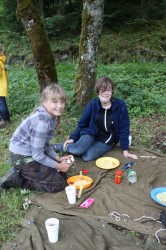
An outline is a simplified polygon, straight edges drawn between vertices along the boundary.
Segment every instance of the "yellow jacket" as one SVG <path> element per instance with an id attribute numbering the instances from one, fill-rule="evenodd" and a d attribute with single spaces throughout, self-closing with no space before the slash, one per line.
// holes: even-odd
<path id="1" fill-rule="evenodd" d="M 7 73 L 5 69 L 5 66 L 6 56 L 0 53 L 0 96 L 7 96 L 8 94 L 8 82 Z"/>

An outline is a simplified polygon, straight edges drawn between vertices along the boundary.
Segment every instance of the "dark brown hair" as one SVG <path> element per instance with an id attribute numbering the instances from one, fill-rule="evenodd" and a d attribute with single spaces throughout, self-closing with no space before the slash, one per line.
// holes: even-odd
<path id="1" fill-rule="evenodd" d="M 99 95 L 99 93 L 102 89 L 102 93 L 103 92 L 107 90 L 111 87 L 112 91 L 112 96 L 114 92 L 114 83 L 110 78 L 106 77 L 103 77 L 99 79 L 98 80 L 95 87 L 97 95 L 98 93 Z"/>

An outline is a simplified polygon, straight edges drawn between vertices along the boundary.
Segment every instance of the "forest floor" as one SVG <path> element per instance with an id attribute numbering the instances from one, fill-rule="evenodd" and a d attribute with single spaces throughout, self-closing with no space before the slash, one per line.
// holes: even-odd
<path id="1" fill-rule="evenodd" d="M 166 152 L 166 116 L 154 115 L 153 116 L 145 118 L 137 118 L 131 121 L 131 133 L 133 137 L 133 142 L 132 144 L 140 146 L 143 145 L 153 150 L 155 150 L 160 151 L 160 152 L 165 154 Z"/>

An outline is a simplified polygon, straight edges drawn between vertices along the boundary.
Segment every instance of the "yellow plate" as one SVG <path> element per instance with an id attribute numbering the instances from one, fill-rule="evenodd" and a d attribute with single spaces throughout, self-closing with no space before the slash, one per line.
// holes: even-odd
<path id="1" fill-rule="evenodd" d="M 92 178 L 91 178 L 87 176 L 81 175 L 83 176 L 79 175 L 75 175 L 77 176 L 73 176 L 68 179 L 67 182 L 69 185 L 73 185 L 76 186 L 76 189 L 81 189 L 79 188 L 83 186 L 84 190 L 85 189 L 91 186 L 92 182 L 93 182 Z"/>
<path id="2" fill-rule="evenodd" d="M 103 157 L 101 158 L 100 158 L 96 160 L 96 164 L 99 168 L 106 169 L 113 169 L 119 166 L 120 163 L 118 159 L 110 157 Z"/>

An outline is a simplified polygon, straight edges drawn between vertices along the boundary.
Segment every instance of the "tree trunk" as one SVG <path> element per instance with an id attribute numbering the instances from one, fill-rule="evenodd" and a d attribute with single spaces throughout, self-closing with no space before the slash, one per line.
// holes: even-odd
<path id="1" fill-rule="evenodd" d="M 37 0 L 37 3 L 39 7 L 41 19 L 44 20 L 45 16 L 44 7 L 44 0 Z"/>
<path id="2" fill-rule="evenodd" d="M 17 16 L 20 18 L 25 30 L 27 37 L 29 38 L 35 63 L 35 67 L 36 69 L 41 91 L 46 86 L 52 83 L 56 83 L 58 82 L 56 70 L 55 66 L 55 62 L 51 48 L 47 36 L 45 32 L 44 26 L 41 20 L 39 11 L 33 3 L 33 0 L 17 0 L 18 9 L 17 10 Z"/>
<path id="3" fill-rule="evenodd" d="M 84 107 L 87 106 L 86 105 L 92 97 L 93 92 L 96 79 L 97 63 L 98 50 L 99 44 L 99 40 L 102 29 L 103 23 L 103 18 L 104 0 L 84 0 L 83 7 L 82 26 L 80 42 L 79 55 L 79 62 L 77 76 L 75 86 L 74 98 L 74 102 Z"/>

